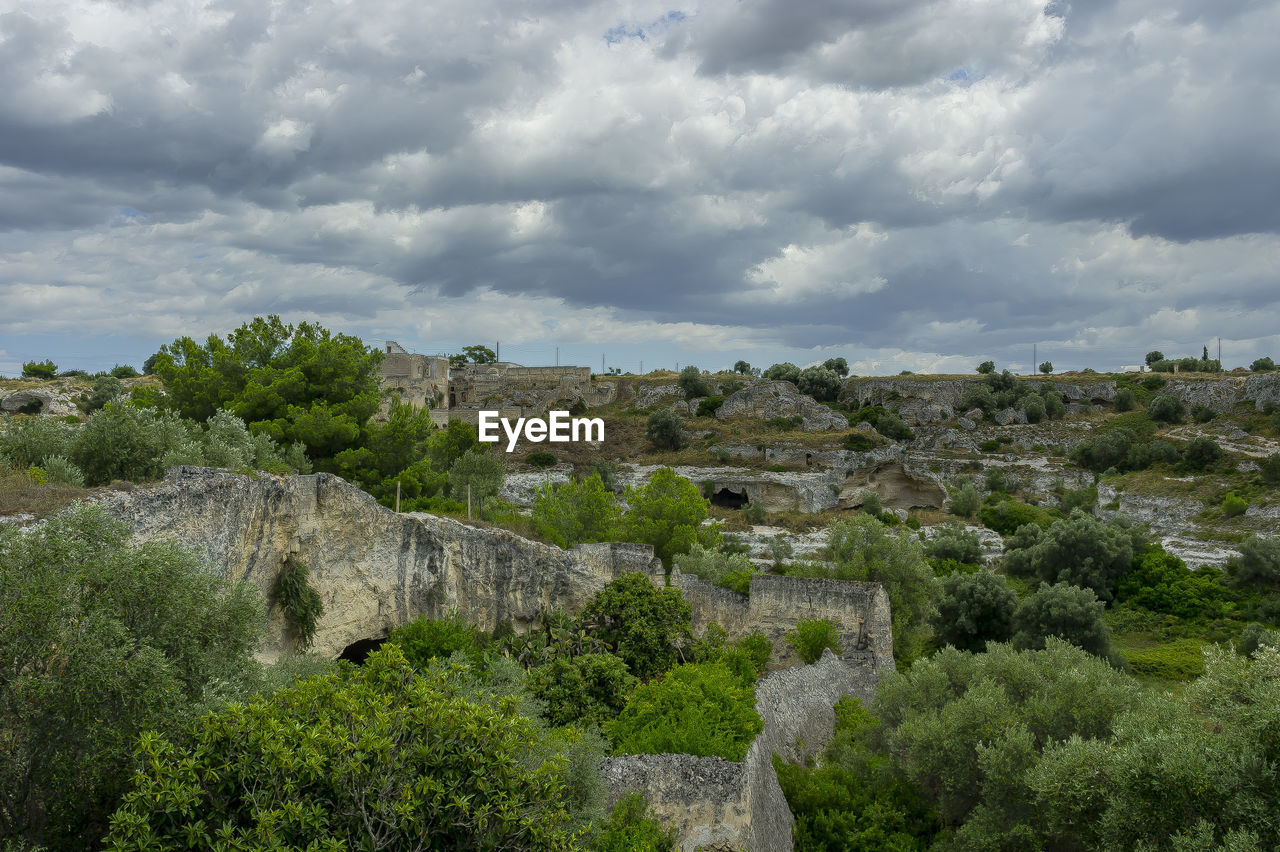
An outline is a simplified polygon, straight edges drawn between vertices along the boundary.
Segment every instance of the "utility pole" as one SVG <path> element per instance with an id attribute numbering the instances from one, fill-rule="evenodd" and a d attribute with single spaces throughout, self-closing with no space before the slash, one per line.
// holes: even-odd
<path id="1" fill-rule="evenodd" d="M 601 367 L 601 375 L 605 374 L 605 356 L 606 355 L 602 354 Z"/>
<path id="2" fill-rule="evenodd" d="M 557 367 L 560 366 L 560 350 L 558 344 L 555 348 L 555 364 Z"/>
<path id="3" fill-rule="evenodd" d="M 1221 365 L 1221 338 L 1219 335 L 1218 340 L 1218 347 L 1217 345 L 1218 353 L 1218 357 L 1219 365 Z"/>
<path id="4" fill-rule="evenodd" d="M 1032 368 L 1031 372 L 1033 376 L 1038 367 L 1037 358 L 1038 360 L 1037 351 L 1037 344 L 1033 344 L 1033 355 Z"/>
<path id="5" fill-rule="evenodd" d="M 501 361 L 500 354 L 500 341 L 495 341 L 495 361 Z"/>
<path id="6" fill-rule="evenodd" d="M 643 360 L 640 360 L 639 365 L 639 373 L 640 375 L 644 375 L 643 363 Z"/>

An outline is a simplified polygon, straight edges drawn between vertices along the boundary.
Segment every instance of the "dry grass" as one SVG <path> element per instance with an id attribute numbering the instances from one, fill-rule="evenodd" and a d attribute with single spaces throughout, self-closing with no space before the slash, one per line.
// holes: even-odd
<path id="1" fill-rule="evenodd" d="M 44 518 L 89 495 L 90 489 L 57 484 L 38 484 L 24 473 L 14 472 L 0 475 L 0 515 L 30 514 L 38 518 Z"/>

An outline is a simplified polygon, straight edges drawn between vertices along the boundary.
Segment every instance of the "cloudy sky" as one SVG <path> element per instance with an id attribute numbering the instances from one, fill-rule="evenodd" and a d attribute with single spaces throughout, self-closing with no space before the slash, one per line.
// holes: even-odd
<path id="1" fill-rule="evenodd" d="M 141 359 L 174 336 L 223 333 L 257 314 L 275 313 L 429 353 L 500 339 L 504 358 L 531 364 L 561 362 L 625 368 L 813 361 L 843 354 L 860 374 L 968 370 L 980 359 L 1029 371 L 1033 345 L 1060 369 L 1135 365 L 1149 348 L 1177 357 L 1220 345 L 1227 367 L 1280 351 L 1280 53 L 1280 0 L 696 0 L 686 3 L 465 0 L 115 0 L 0 0 L 0 374 L 33 357 L 94 370 Z"/>

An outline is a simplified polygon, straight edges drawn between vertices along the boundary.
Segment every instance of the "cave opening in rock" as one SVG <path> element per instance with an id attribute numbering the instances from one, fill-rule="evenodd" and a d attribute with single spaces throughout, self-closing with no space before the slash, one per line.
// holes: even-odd
<path id="1" fill-rule="evenodd" d="M 361 666 L 369 655 L 380 648 L 383 643 L 387 641 L 389 637 L 385 636 L 380 638 L 368 638 L 359 640 L 350 644 L 343 650 L 337 659 L 347 661 Z"/>
<path id="2" fill-rule="evenodd" d="M 745 490 L 741 492 L 736 492 L 728 488 L 721 488 L 712 496 L 710 501 L 713 506 L 730 509 L 739 509 L 749 504 L 749 499 Z"/>

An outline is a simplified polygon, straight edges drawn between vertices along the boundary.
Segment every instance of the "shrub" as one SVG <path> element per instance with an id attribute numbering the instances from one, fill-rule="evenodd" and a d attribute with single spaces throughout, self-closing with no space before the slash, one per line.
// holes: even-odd
<path id="1" fill-rule="evenodd" d="M 30 361 L 26 362 L 22 365 L 22 378 L 28 378 L 46 380 L 50 380 L 56 377 L 58 373 L 58 368 L 56 364 L 50 360 L 46 360 L 41 362 Z"/>
<path id="2" fill-rule="evenodd" d="M 1057 637 L 1092 654 L 1105 657 L 1110 653 L 1110 637 L 1102 618 L 1103 604 L 1091 590 L 1061 582 L 1051 586 L 1043 582 L 1038 590 L 1019 604 L 1013 618 L 1013 644 L 1015 648 L 1037 650 L 1045 647 L 1046 638 Z"/>
<path id="3" fill-rule="evenodd" d="M 553 725 L 600 725 L 614 718 L 620 713 L 638 682 L 621 659 L 610 654 L 581 654 L 574 656 L 557 656 L 546 664 L 530 669 L 526 678 L 529 692 L 546 703 L 546 719 Z"/>
<path id="4" fill-rule="evenodd" d="M 1013 574 L 1024 567 L 1019 560 L 1026 559 L 1025 565 L 1042 580 L 1048 583 L 1066 582 L 1092 590 L 1102 601 L 1111 601 L 1114 597 L 1117 583 L 1129 570 L 1134 557 L 1144 543 L 1136 532 L 1115 521 L 1104 522 L 1081 511 L 1075 511 L 1070 517 L 1053 523 L 1040 535 L 1027 538 L 1018 537 L 1007 545 L 1006 560 L 1013 559 Z"/>
<path id="5" fill-rule="evenodd" d="M 1157 646 L 1127 650 L 1123 654 L 1133 674 L 1169 681 L 1182 681 L 1191 680 L 1204 672 L 1203 642 L 1192 638 L 1177 638 Z"/>
<path id="6" fill-rule="evenodd" d="M 107 403 L 115 400 L 124 395 L 124 389 L 121 381 L 113 376 L 107 375 L 95 379 L 92 392 L 84 408 L 87 413 L 91 413 L 104 407 Z"/>
<path id="7" fill-rule="evenodd" d="M 0 787 L 6 804 L 0 807 L 0 847 L 15 840 L 19 849 L 98 849 L 109 818 L 129 784 L 134 743 L 145 730 L 180 734 L 207 701 L 239 696 L 252 687 L 259 670 L 252 656 L 261 635 L 263 602 L 247 584 L 232 585 L 208 572 L 198 557 L 170 543 L 129 544 L 129 530 L 96 507 L 80 505 L 26 530 L 0 523 L 0 668 L 6 673 L 0 681 Z"/>
<path id="8" fill-rule="evenodd" d="M 1034 394 L 1030 394 L 1023 398 L 1022 407 L 1029 423 L 1037 423 L 1044 419 L 1046 412 L 1046 408 L 1042 397 Z"/>
<path id="9" fill-rule="evenodd" d="M 113 821 L 109 849 L 211 847 L 213 832 L 226 848 L 363 848 L 376 837 L 385 849 L 564 849 L 570 847 L 567 772 L 564 758 L 550 752 L 551 739 L 509 705 L 498 706 L 460 694 L 459 684 L 446 673 L 418 676 L 393 644 L 370 655 L 364 666 L 343 673 L 310 678 L 267 699 L 257 698 L 207 717 L 192 733 L 191 742 L 149 734 L 139 740 L 134 786 Z"/>
<path id="10" fill-rule="evenodd" d="M 1280 538 L 1263 538 L 1253 535 L 1241 542 L 1239 555 L 1229 559 L 1226 568 L 1234 584 L 1269 591 L 1280 589 Z"/>
<path id="11" fill-rule="evenodd" d="M 708 512 L 708 503 L 693 483 L 677 475 L 670 468 L 659 468 L 641 488 L 627 487 L 625 500 L 629 507 L 618 524 L 619 540 L 650 544 L 656 555 L 668 569 L 675 554 L 687 552 L 693 543 L 700 540 L 699 529 Z M 713 540 L 703 544 L 715 544 Z"/>
<path id="12" fill-rule="evenodd" d="M 1235 611 L 1237 594 L 1227 587 L 1223 572 L 1215 568 L 1202 568 L 1191 572 L 1182 560 L 1157 546 L 1134 558 L 1130 571 L 1118 582 L 1115 598 L 1127 608 L 1139 607 L 1151 612 L 1169 614 L 1189 622 L 1231 617 Z"/>
<path id="13" fill-rule="evenodd" d="M 1166 379 L 1157 375 L 1148 375 L 1142 380 L 1141 384 L 1144 389 L 1150 391 L 1155 391 L 1164 387 L 1167 383 Z"/>
<path id="14" fill-rule="evenodd" d="M 723 405 L 724 397 L 720 396 L 708 396 L 700 401 L 697 409 L 696 416 L 701 417 L 714 417 L 719 408 Z"/>
<path id="15" fill-rule="evenodd" d="M 897 414 L 891 412 L 887 412 L 878 418 L 874 424 L 876 431 L 888 438 L 895 440 L 909 440 L 913 435 L 910 430 Z"/>
<path id="16" fill-rule="evenodd" d="M 978 516 L 983 525 L 1003 535 L 1011 535 L 1024 525 L 1032 524 L 1042 527 L 1048 527 L 1053 521 L 1052 516 L 1045 510 L 1016 500 L 1002 494 L 993 494 L 984 500 Z"/>
<path id="17" fill-rule="evenodd" d="M 1195 404 L 1191 410 L 1191 416 L 1194 421 L 1201 424 L 1210 422 L 1218 415 L 1210 408 L 1201 404 Z"/>
<path id="18" fill-rule="evenodd" d="M 766 369 L 763 374 L 763 378 L 771 380 L 782 381 L 787 381 L 793 384 L 798 384 L 800 373 L 800 368 L 789 362 L 785 362 L 780 364 L 775 364 Z"/>
<path id="19" fill-rule="evenodd" d="M 976 489 L 970 482 L 964 482 L 952 492 L 947 504 L 948 509 L 957 516 L 969 518 L 974 516 L 981 505 L 981 498 Z"/>
<path id="20" fill-rule="evenodd" d="M 1260 475 L 1264 481 L 1273 484 L 1280 483 L 1280 453 L 1276 453 L 1271 455 L 1260 464 Z"/>
<path id="21" fill-rule="evenodd" d="M 129 365 L 121 365 L 117 364 L 109 371 L 110 375 L 118 379 L 136 378 L 140 375 L 136 369 Z"/>
<path id="22" fill-rule="evenodd" d="M 1099 473 L 1124 465 L 1135 440 L 1134 434 L 1126 428 L 1116 428 L 1101 431 L 1090 438 L 1080 441 L 1071 451 L 1069 457 L 1071 461 L 1081 467 Z"/>
<path id="23" fill-rule="evenodd" d="M 17 418 L 11 417 L 0 423 L 0 451 L 15 468 L 24 468 L 40 464 L 47 458 L 54 456 L 67 457 L 70 453 L 77 433 L 66 424 L 47 418 Z"/>
<path id="24" fill-rule="evenodd" d="M 819 401 L 831 401 L 836 399 L 842 386 L 842 381 L 839 373 L 831 369 L 816 366 L 806 368 L 800 372 L 797 381 L 797 387 L 800 392 L 808 395 Z"/>
<path id="25" fill-rule="evenodd" d="M 469 499 L 478 503 L 482 510 L 487 499 L 496 496 L 501 489 L 505 476 L 502 463 L 496 454 L 490 453 L 479 447 L 473 447 L 461 455 L 448 469 L 448 479 L 451 495 L 454 499 L 465 500 Z"/>
<path id="26" fill-rule="evenodd" d="M 1066 408 L 1062 395 L 1055 390 L 1046 390 L 1044 397 L 1046 414 L 1053 419 L 1059 419 L 1065 415 Z"/>
<path id="27" fill-rule="evenodd" d="M 592 598 L 583 611 L 581 619 L 592 635 L 625 661 L 633 674 L 641 678 L 650 678 L 670 668 L 677 659 L 677 648 L 691 636 L 691 608 L 676 588 L 656 589 L 646 576 L 637 572 L 625 572 L 614 579 Z"/>
<path id="28" fill-rule="evenodd" d="M 976 371 L 980 374 L 986 375 L 995 373 L 995 365 L 993 361 L 988 360 L 981 363 L 977 366 Z"/>
<path id="29" fill-rule="evenodd" d="M 65 485 L 79 487 L 84 485 L 84 476 L 81 470 L 63 456 L 49 456 L 44 460 L 43 469 L 49 482 Z"/>
<path id="30" fill-rule="evenodd" d="M 1002 444 L 997 439 L 989 439 L 984 441 L 979 445 L 979 449 L 984 452 L 992 453 L 1001 451 Z"/>
<path id="31" fill-rule="evenodd" d="M 280 606 L 285 618 L 297 641 L 298 647 L 305 649 L 310 647 L 315 633 L 317 622 L 324 612 L 323 602 L 319 594 L 309 583 L 309 571 L 303 562 L 290 558 L 283 564 L 274 581 L 271 595 L 273 604 Z"/>
<path id="32" fill-rule="evenodd" d="M 979 537 L 976 531 L 970 530 L 958 524 L 949 524 L 938 529 L 937 533 L 925 546 L 926 553 L 930 558 L 950 559 L 969 564 L 979 564 L 982 559 L 982 550 Z"/>
<path id="33" fill-rule="evenodd" d="M 1040 364 L 1038 368 L 1041 373 L 1047 375 L 1051 374 L 1054 369 L 1052 362 L 1046 361 Z"/>
<path id="34" fill-rule="evenodd" d="M 709 383 L 703 378 L 700 369 L 692 364 L 682 369 L 677 383 L 685 393 L 686 400 L 698 397 L 706 397 L 712 392 Z"/>
<path id="35" fill-rule="evenodd" d="M 1165 360 L 1164 354 L 1158 350 L 1152 350 L 1145 355 L 1145 362 L 1149 367 L 1157 362 Z"/>
<path id="36" fill-rule="evenodd" d="M 641 793 L 633 792 L 622 797 L 614 807 L 591 848 L 595 852 L 669 852 L 676 846 L 677 836 L 674 829 L 664 829 L 660 823 L 648 815 L 647 804 Z M 738 364 L 747 364 L 741 360 Z"/>
<path id="37" fill-rule="evenodd" d="M 674 560 L 675 564 L 683 573 L 692 575 L 711 583 L 722 584 L 726 576 L 738 572 L 752 573 L 754 566 L 750 559 L 743 553 L 731 553 L 705 547 L 695 542 L 687 553 L 677 555 Z"/>
<path id="38" fill-rule="evenodd" d="M 1123 412 L 1131 411 L 1135 406 L 1135 399 L 1132 390 L 1126 387 L 1121 387 L 1116 392 L 1113 402 L 1114 411 Z"/>
<path id="39" fill-rule="evenodd" d="M 829 648 L 838 656 L 841 652 L 839 641 L 839 630 L 829 619 L 811 619 L 799 622 L 794 629 L 787 632 L 787 641 L 807 664 L 813 664 L 819 660 L 824 650 Z"/>
<path id="40" fill-rule="evenodd" d="M 607 541 L 614 534 L 618 514 L 613 492 L 606 488 L 598 473 L 593 473 L 581 482 L 547 483 L 538 489 L 532 513 L 532 520 L 539 533 L 553 543 L 563 548 L 571 548 L 581 543 Z"/>
<path id="41" fill-rule="evenodd" d="M 487 667 L 486 652 L 489 638 L 486 634 L 455 611 L 437 619 L 421 616 L 396 628 L 387 641 L 398 646 L 406 661 L 420 672 L 426 672 L 436 660 L 446 660 L 455 654 L 462 654 L 479 670 Z"/>
<path id="42" fill-rule="evenodd" d="M 1271 371 L 1275 369 L 1275 362 L 1268 356 L 1263 356 L 1253 361 L 1250 365 L 1249 369 L 1256 372 L 1265 371 Z"/>
<path id="43" fill-rule="evenodd" d="M 1182 402 L 1178 397 L 1171 394 L 1161 394 L 1153 398 L 1147 409 L 1148 414 L 1154 421 L 1169 423 L 1180 423 L 1185 415 L 1185 409 Z"/>
<path id="44" fill-rule="evenodd" d="M 1200 471 L 1215 463 L 1224 456 L 1224 452 L 1220 446 L 1210 438 L 1196 437 L 1189 441 L 1182 453 L 1182 466 L 1189 470 Z"/>
<path id="45" fill-rule="evenodd" d="M 525 463 L 531 466 L 539 468 L 545 468 L 553 466 L 557 463 L 558 459 L 553 453 L 545 451 L 536 451 L 526 455 L 525 459 Z"/>
<path id="46" fill-rule="evenodd" d="M 883 513 L 883 507 L 879 495 L 875 492 L 869 492 L 865 494 L 861 507 L 862 512 L 877 518 Z"/>
<path id="47" fill-rule="evenodd" d="M 763 523 L 766 514 L 764 509 L 760 504 L 752 503 L 746 506 L 743 510 L 743 517 L 749 524 L 756 525 Z"/>
<path id="48" fill-rule="evenodd" d="M 605 725 L 606 733 L 614 744 L 615 754 L 656 754 L 679 753 L 701 756 L 716 756 L 732 761 L 740 761 L 764 725 L 754 707 L 753 690 L 721 663 L 679 665 L 660 679 L 638 686 L 618 717 Z"/>
<path id="49" fill-rule="evenodd" d="M 1247 510 L 1249 506 L 1248 501 L 1238 496 L 1233 492 L 1229 492 L 1225 496 L 1221 504 L 1221 509 L 1225 517 L 1230 518 L 1244 514 Z"/>
<path id="50" fill-rule="evenodd" d="M 1280 631 L 1257 622 L 1252 622 L 1246 626 L 1241 633 L 1236 647 L 1239 654 L 1249 656 L 1253 656 L 1261 647 L 1280 648 Z"/>
<path id="51" fill-rule="evenodd" d="M 1007 642 L 1013 634 L 1013 617 L 1018 604 L 1018 599 L 1002 577 L 981 570 L 971 574 L 954 573 L 944 577 L 941 582 L 942 591 L 938 603 L 938 612 L 932 620 L 936 639 L 941 645 L 951 645 L 959 649 L 977 652 L 984 651 L 988 642 Z"/>
<path id="52" fill-rule="evenodd" d="M 681 449 L 684 445 L 683 434 L 683 421 L 675 412 L 663 409 L 650 414 L 646 424 L 646 437 L 656 448 L 665 450 L 674 451 Z"/>

